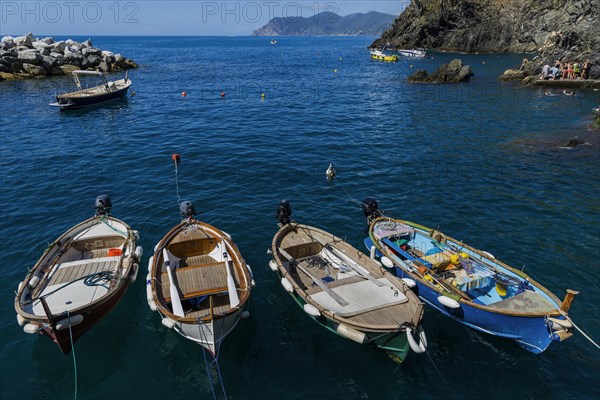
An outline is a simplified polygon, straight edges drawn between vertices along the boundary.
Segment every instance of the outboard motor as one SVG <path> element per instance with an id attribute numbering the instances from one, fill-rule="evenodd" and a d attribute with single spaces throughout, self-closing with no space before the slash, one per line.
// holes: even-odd
<path id="1" fill-rule="evenodd" d="M 183 219 L 187 219 L 191 218 L 195 215 L 197 214 L 197 213 L 193 204 L 191 201 L 182 201 L 180 204 L 180 213 Z"/>
<path id="2" fill-rule="evenodd" d="M 284 226 L 290 223 L 291 219 L 292 212 L 290 204 L 288 200 L 282 200 L 279 205 L 277 209 L 276 218 L 278 222 L 281 226 Z"/>
<path id="3" fill-rule="evenodd" d="M 95 203 L 96 216 L 104 215 L 108 215 L 109 214 L 112 207 L 112 203 L 110 198 L 109 195 L 101 195 L 96 198 Z"/>
<path id="4" fill-rule="evenodd" d="M 382 216 L 382 211 L 378 207 L 378 203 L 374 198 L 370 197 L 366 197 L 362 202 L 361 207 L 365 217 L 367 218 L 367 223 L 370 224 L 376 217 Z"/>

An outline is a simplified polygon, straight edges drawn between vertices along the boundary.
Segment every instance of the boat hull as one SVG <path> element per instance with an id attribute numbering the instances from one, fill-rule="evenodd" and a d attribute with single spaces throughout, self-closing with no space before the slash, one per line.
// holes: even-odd
<path id="1" fill-rule="evenodd" d="M 62 110 L 69 110 L 82 108 L 101 104 L 121 99 L 126 95 L 129 86 L 111 92 L 95 96 L 77 97 L 71 97 L 67 96 L 57 97 L 56 103 L 51 104 L 58 107 Z"/>
<path id="2" fill-rule="evenodd" d="M 395 62 L 398 60 L 398 56 L 394 55 L 386 55 L 382 56 L 382 55 L 371 54 L 371 58 L 375 60 L 387 62 Z"/>
<path id="3" fill-rule="evenodd" d="M 412 269 L 402 256 L 391 251 L 376 241 L 370 229 L 370 237 L 365 240 L 365 244 L 369 249 L 375 243 L 378 255 L 384 255 L 390 258 L 394 263 L 393 269 L 396 275 L 401 278 L 410 278 L 416 282 L 415 292 L 426 304 L 447 316 L 473 329 L 496 336 L 512 339 L 520 346 L 533 353 L 538 354 L 546 350 L 553 341 L 561 341 L 548 322 L 548 317 L 565 320 L 558 310 L 561 304 L 559 300 L 540 285 L 531 280 L 538 292 L 544 294 L 555 309 L 547 312 L 520 312 L 504 311 L 480 304 L 452 295 L 430 281 L 425 280 Z M 475 259 L 484 259 L 483 253 L 452 239 L 447 236 L 447 243 L 455 244 Z M 414 228 L 417 233 L 424 235 L 431 230 L 420 225 L 398 220 L 400 222 Z M 441 298 L 444 302 L 444 297 L 453 298 L 459 303 L 459 307 L 453 308 L 439 302 Z M 531 279 L 517 270 L 509 269 L 515 275 L 520 273 L 524 278 Z M 496 261 L 498 267 L 502 264 Z"/>
<path id="4" fill-rule="evenodd" d="M 424 58 L 426 57 L 426 53 L 421 51 L 403 50 L 398 50 L 398 52 L 401 56 L 409 58 Z"/>

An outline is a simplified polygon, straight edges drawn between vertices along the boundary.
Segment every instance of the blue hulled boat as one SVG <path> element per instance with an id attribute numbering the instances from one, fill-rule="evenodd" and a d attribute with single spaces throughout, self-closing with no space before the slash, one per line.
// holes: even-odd
<path id="1" fill-rule="evenodd" d="M 563 303 L 547 289 L 524 273 L 496 259 L 489 253 L 475 249 L 436 230 L 412 222 L 384 217 L 376 210 L 368 207 L 369 203 L 366 199 L 362 207 L 370 222 L 369 236 L 364 242 L 373 255 L 379 255 L 383 264 L 395 271 L 396 275 L 410 281 L 419 297 L 430 306 L 450 317 L 474 329 L 494 335 L 515 340 L 522 347 L 536 354 L 543 352 L 553 342 L 560 342 L 572 336 L 574 327 L 567 314 L 576 292 L 569 289 Z M 371 200 L 370 205 L 377 204 Z"/>

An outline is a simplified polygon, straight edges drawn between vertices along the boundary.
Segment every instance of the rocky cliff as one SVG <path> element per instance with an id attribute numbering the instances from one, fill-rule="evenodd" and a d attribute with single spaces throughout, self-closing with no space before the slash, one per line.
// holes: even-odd
<path id="1" fill-rule="evenodd" d="M 397 48 L 414 48 L 421 47 L 444 51 L 477 52 L 533 52 L 538 53 L 549 62 L 559 59 L 566 61 L 583 61 L 590 57 L 595 65 L 594 75 L 600 75 L 600 0 L 412 0 L 410 4 L 389 29 L 372 44 L 373 48 L 389 44 Z"/>
<path id="2" fill-rule="evenodd" d="M 322 12 L 316 15 L 309 17 L 280 17 L 271 19 L 266 25 L 253 32 L 253 36 L 296 36 L 359 35 L 378 36 L 390 26 L 395 17 L 392 15 L 372 11 L 365 14 L 361 13 L 356 13 L 344 16 L 341 16 L 331 12 Z"/>

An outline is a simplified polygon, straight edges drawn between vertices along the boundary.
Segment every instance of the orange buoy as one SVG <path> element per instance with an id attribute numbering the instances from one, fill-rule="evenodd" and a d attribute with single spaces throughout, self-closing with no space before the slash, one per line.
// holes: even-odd
<path id="1" fill-rule="evenodd" d="M 222 98 L 225 97 L 225 92 L 222 91 L 220 94 L 220 95 Z"/>
<path id="2" fill-rule="evenodd" d="M 173 154 L 171 158 L 172 158 L 172 159 L 177 165 L 180 161 L 180 155 L 175 153 L 176 154 Z"/>
<path id="3" fill-rule="evenodd" d="M 187 93 L 184 91 L 181 93 L 182 97 L 186 97 Z"/>

